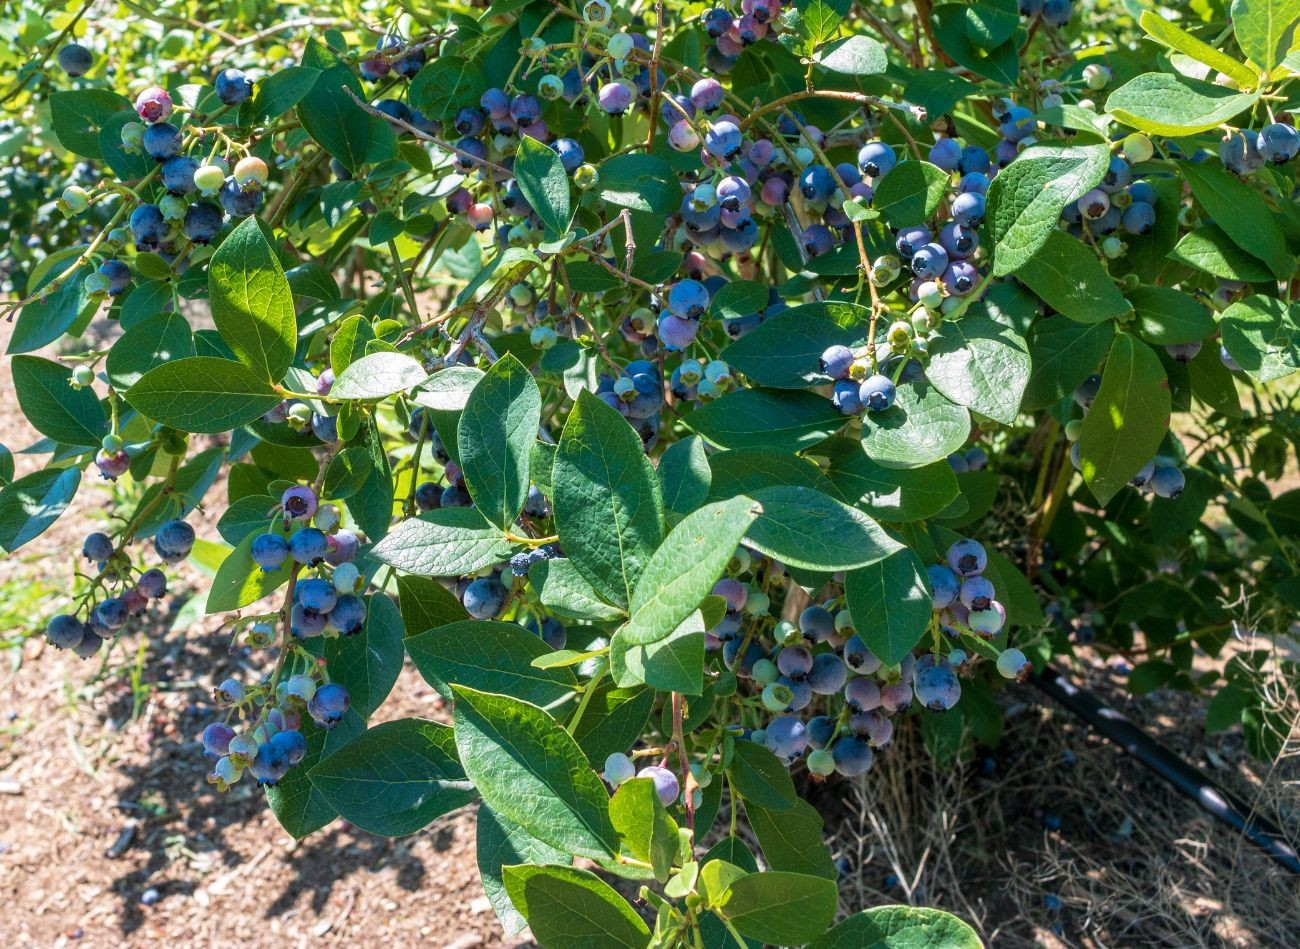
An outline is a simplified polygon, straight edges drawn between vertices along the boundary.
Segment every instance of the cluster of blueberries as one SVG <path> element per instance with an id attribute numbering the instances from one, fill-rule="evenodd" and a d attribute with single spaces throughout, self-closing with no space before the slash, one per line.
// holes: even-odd
<path id="1" fill-rule="evenodd" d="M 1146 462 L 1130 480 L 1130 484 L 1141 492 L 1168 499 L 1175 499 L 1181 495 L 1185 486 L 1185 475 L 1176 460 L 1162 455 L 1158 455 Z M 1078 386 L 1074 394 L 1075 403 L 1085 415 L 1090 409 L 1100 389 L 1102 377 L 1093 373 Z M 1082 418 L 1069 420 L 1063 432 L 1070 443 L 1069 457 L 1076 470 L 1081 470 L 1081 450 Z"/>
<path id="2" fill-rule="evenodd" d="M 158 179 L 165 193 L 155 202 L 139 204 L 131 213 L 126 229 L 114 228 L 105 241 L 108 247 L 123 247 L 131 239 L 138 251 L 157 252 L 170 262 L 189 245 L 207 245 L 218 237 L 228 217 L 245 217 L 261 209 L 270 172 L 264 159 L 249 154 L 231 163 L 200 137 L 186 136 L 178 126 L 167 120 L 173 116 L 173 100 L 162 87 L 150 87 L 139 94 L 134 103 L 140 122 L 127 122 L 121 129 L 121 144 L 126 153 L 145 154 L 158 163 Z M 86 290 L 93 296 L 117 296 L 126 290 L 131 280 L 130 268 L 120 259 L 108 258 L 86 279 Z M 228 107 L 237 106 L 252 95 L 253 83 L 239 69 L 224 69 L 215 80 L 216 97 Z M 92 196 L 79 184 L 73 184 L 64 189 L 58 205 L 68 217 L 85 212 L 90 205 Z"/>
<path id="3" fill-rule="evenodd" d="M 117 592 L 87 606 L 86 619 L 81 619 L 75 612 L 53 616 L 46 627 L 46 640 L 58 649 L 69 649 L 83 659 L 97 655 L 105 642 L 112 639 L 127 623 L 129 618 L 144 611 L 150 601 L 162 598 L 167 592 L 167 577 L 160 568 L 154 567 L 141 572 L 132 582 L 134 567 L 108 534 L 99 531 L 88 534 L 83 543 L 82 554 L 98 571 L 94 579 L 95 589 Z M 188 556 L 195 542 L 195 530 L 185 520 L 173 519 L 163 523 L 154 536 L 154 550 L 164 565 L 174 565 Z"/>
<path id="4" fill-rule="evenodd" d="M 780 566 L 741 547 L 728 572 L 712 591 L 726 601 L 726 615 L 706 636 L 707 650 L 718 655 L 736 679 L 749 679 L 758 690 L 749 702 L 771 718 L 762 729 L 733 725 L 735 736 L 763 744 L 789 766 L 802 759 L 812 776 L 826 777 L 834 772 L 850 777 L 865 773 L 873 764 L 875 752 L 889 744 L 893 734 L 892 716 L 906 711 L 914 702 L 936 713 L 954 708 L 961 696 L 960 678 L 970 678 L 982 656 L 970 654 L 958 645 L 963 633 L 988 643 L 1001 632 L 1007 616 L 986 573 L 987 553 L 977 541 L 962 538 L 948 549 L 945 562 L 926 568 L 934 602 L 934 645 L 919 656 L 907 655 L 897 666 L 885 666 L 854 630 L 851 617 L 834 600 L 805 608 L 796 624 L 781 620 L 772 633 L 775 645 L 767 648 L 758 630 L 769 618 L 771 601 L 758 582 L 744 583 L 738 576 L 772 571 Z M 652 778 L 665 804 L 673 804 L 681 793 L 680 781 L 662 762 L 637 769 L 628 755 L 618 753 L 606 760 L 604 776 L 613 787 L 634 776 Z M 1001 677 L 1023 681 L 1033 670 L 1022 651 L 1007 647 L 998 651 L 995 666 Z M 702 787 L 708 772 L 692 767 Z M 805 720 L 804 715 L 812 709 L 820 712 Z"/>

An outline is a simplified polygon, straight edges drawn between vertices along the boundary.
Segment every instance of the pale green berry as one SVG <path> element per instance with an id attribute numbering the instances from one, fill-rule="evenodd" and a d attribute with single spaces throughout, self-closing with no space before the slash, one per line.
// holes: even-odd
<path id="1" fill-rule="evenodd" d="M 818 749 L 811 752 L 806 759 L 807 767 L 812 774 L 823 777 L 831 775 L 835 768 L 835 763 L 832 755 L 828 750 Z"/>
<path id="2" fill-rule="evenodd" d="M 624 31 L 611 36 L 607 43 L 606 50 L 611 57 L 618 60 L 625 59 L 630 53 L 634 46 L 633 38 Z"/>
<path id="3" fill-rule="evenodd" d="M 218 193 L 224 183 L 225 173 L 222 168 L 214 164 L 205 164 L 196 170 L 194 177 L 195 186 L 202 195 L 210 197 Z"/>
<path id="4" fill-rule="evenodd" d="M 98 272 L 93 272 L 86 277 L 83 284 L 83 289 L 89 296 L 96 297 L 102 297 L 107 295 L 109 287 L 108 277 Z"/>
<path id="5" fill-rule="evenodd" d="M 74 387 L 83 387 L 91 385 L 95 379 L 93 370 L 88 365 L 77 365 L 72 372 L 71 382 Z"/>
<path id="6" fill-rule="evenodd" d="M 80 214 L 89 208 L 89 196 L 85 189 L 77 185 L 70 185 L 62 192 L 62 202 L 68 214 Z"/>
<path id="7" fill-rule="evenodd" d="M 573 174 L 574 183 L 580 190 L 589 190 L 597 185 L 599 179 L 599 172 L 595 167 L 589 164 L 582 164 Z"/>
<path id="8" fill-rule="evenodd" d="M 756 661 L 752 668 L 752 676 L 756 682 L 762 685 L 766 685 L 774 683 L 780 674 L 775 664 L 771 660 L 764 658 Z"/>
<path id="9" fill-rule="evenodd" d="M 124 443 L 122 438 L 118 435 L 114 433 L 110 433 L 101 439 L 101 448 L 106 452 L 110 454 L 114 454 L 123 448 Z"/>
<path id="10" fill-rule="evenodd" d="M 1081 419 L 1072 419 L 1064 426 L 1064 433 L 1067 440 L 1073 443 L 1078 441 L 1080 437 L 1083 423 Z"/>
<path id="11" fill-rule="evenodd" d="M 543 350 L 547 350 L 555 346 L 558 340 L 557 334 L 553 327 L 546 325 L 540 325 L 532 329 L 530 336 L 531 345 L 535 348 Z"/>
<path id="12" fill-rule="evenodd" d="M 1139 131 L 1129 135 L 1123 140 L 1122 147 L 1123 152 L 1130 162 L 1135 163 L 1145 162 L 1154 156 L 1154 147 L 1149 137 Z"/>

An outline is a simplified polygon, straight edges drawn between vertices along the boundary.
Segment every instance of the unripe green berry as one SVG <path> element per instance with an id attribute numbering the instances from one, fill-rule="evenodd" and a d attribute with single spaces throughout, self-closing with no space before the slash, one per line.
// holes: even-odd
<path id="1" fill-rule="evenodd" d="M 103 437 L 101 444 L 101 448 L 108 453 L 113 454 L 122 449 L 124 444 L 123 439 L 115 433 L 111 433 Z M 80 367 L 84 369 L 89 367 Z"/>
<path id="2" fill-rule="evenodd" d="M 547 350 L 556 345 L 558 338 L 555 329 L 548 325 L 540 325 L 532 329 L 530 336 L 530 341 L 533 347 L 542 350 Z"/>
<path id="3" fill-rule="evenodd" d="M 597 185 L 599 179 L 599 172 L 593 165 L 587 164 L 582 164 L 573 174 L 574 183 L 580 190 L 589 190 Z"/>
<path id="4" fill-rule="evenodd" d="M 774 681 L 765 686 L 762 693 L 762 702 L 765 708 L 773 712 L 784 712 L 794 700 L 794 693 L 789 687 Z"/>
<path id="5" fill-rule="evenodd" d="M 834 771 L 835 765 L 832 753 L 823 749 L 818 749 L 813 751 L 808 755 L 806 763 L 809 770 L 812 774 L 823 777 L 828 776 Z"/>
<path id="6" fill-rule="evenodd" d="M 1154 155 L 1154 147 L 1149 137 L 1140 132 L 1135 132 L 1123 139 L 1122 148 L 1124 155 L 1133 163 L 1140 163 L 1148 160 Z"/>
<path id="7" fill-rule="evenodd" d="M 80 214 L 89 208 L 89 196 L 85 189 L 77 185 L 70 185 L 62 192 L 62 203 L 67 214 Z"/>
<path id="8" fill-rule="evenodd" d="M 1064 432 L 1066 439 L 1072 443 L 1079 440 L 1083 423 L 1081 419 L 1072 419 L 1064 426 Z"/>
<path id="9" fill-rule="evenodd" d="M 634 46 L 633 38 L 623 31 L 610 37 L 606 47 L 607 53 L 613 58 L 617 60 L 625 59 L 630 53 Z"/>
<path id="10" fill-rule="evenodd" d="M 767 685 L 775 682 L 780 674 L 776 666 L 771 660 L 764 658 L 756 661 L 752 668 L 752 676 L 756 682 L 762 685 Z"/>
<path id="11" fill-rule="evenodd" d="M 83 387 L 91 385 L 94 380 L 94 372 L 88 365 L 78 365 L 72 370 L 71 382 L 74 387 Z"/>
<path id="12" fill-rule="evenodd" d="M 85 278 L 83 286 L 84 291 L 90 296 L 95 297 L 101 297 L 107 295 L 109 287 L 108 277 L 98 272 L 93 272 Z"/>
<path id="13" fill-rule="evenodd" d="M 213 196 L 219 192 L 225 180 L 225 174 L 222 168 L 214 164 L 205 164 L 196 170 L 194 177 L 194 183 L 199 192 L 205 196 Z"/>

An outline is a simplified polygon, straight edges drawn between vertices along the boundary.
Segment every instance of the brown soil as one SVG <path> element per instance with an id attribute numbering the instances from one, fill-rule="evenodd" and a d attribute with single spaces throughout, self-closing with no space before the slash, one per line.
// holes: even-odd
<path id="1" fill-rule="evenodd" d="M 6 660 L 0 682 L 0 930 L 19 946 L 373 945 L 492 946 L 527 944 L 504 938 L 479 885 L 475 865 L 472 809 L 448 816 L 416 835 L 392 841 L 338 823 L 299 843 L 280 830 L 255 789 L 243 783 L 224 796 L 209 789 L 197 742 L 211 683 L 248 666 L 249 656 L 230 652 L 216 616 L 171 629 L 176 610 L 205 581 L 196 571 L 184 571 L 171 610 L 123 638 L 107 660 L 81 661 L 43 646 L 35 614 L 0 632 Z M 1295 880 L 1139 766 L 1026 687 L 1007 691 L 1008 735 L 989 776 L 973 766 L 952 774 L 935 773 L 910 728 L 860 783 L 834 782 L 811 791 L 846 867 L 842 909 L 909 901 L 943 906 L 973 921 L 991 946 L 1292 946 L 1300 909 Z M 1286 757 L 1273 769 L 1248 759 L 1239 733 L 1205 737 L 1203 701 L 1162 692 L 1137 701 L 1125 697 L 1122 677 L 1098 660 L 1076 673 L 1168 744 L 1295 831 L 1299 813 L 1295 757 Z M 0 562 L 0 587 L 68 576 L 88 519 L 102 515 L 108 488 L 83 490 L 74 508 L 19 556 Z M 445 715 L 433 691 L 408 667 L 378 718 Z M 0 418 L 0 441 L 16 449 L 35 439 L 17 411 Z M 210 511 L 199 517 L 201 535 L 214 536 Z M 11 391 L 6 361 L 0 360 L 0 392 Z M 1049 894 L 1065 902 L 1058 913 L 1046 908 Z M 35 460 L 19 455 L 20 473 L 34 469 Z M 1061 819 L 1059 831 L 1043 827 L 1051 815 Z"/>

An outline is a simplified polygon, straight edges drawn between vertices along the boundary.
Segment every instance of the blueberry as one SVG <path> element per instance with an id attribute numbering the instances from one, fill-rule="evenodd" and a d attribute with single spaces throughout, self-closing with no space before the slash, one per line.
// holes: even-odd
<path id="1" fill-rule="evenodd" d="M 748 644 L 743 655 L 741 654 L 742 638 L 736 637 L 724 643 L 722 652 L 724 664 L 737 676 L 743 678 L 748 678 L 752 677 L 754 665 L 761 660 L 766 661 L 764 651 L 760 645 L 752 641 Z"/>
<path id="2" fill-rule="evenodd" d="M 960 698 L 961 688 L 955 671 L 946 659 L 934 660 L 933 656 L 927 654 L 918 662 L 913 681 L 913 687 L 917 701 L 925 707 L 933 711 L 946 711 L 954 707 Z"/>
<path id="3" fill-rule="evenodd" d="M 1157 465 L 1150 479 L 1150 488 L 1158 497 L 1172 499 L 1179 497 L 1185 488 L 1185 477 L 1181 469 L 1171 465 Z"/>
<path id="4" fill-rule="evenodd" d="M 61 614 L 53 617 L 46 626 L 46 638 L 49 643 L 59 649 L 67 649 L 74 648 L 79 645 L 88 632 L 85 624 L 74 616 L 66 614 Z"/>
<path id="5" fill-rule="evenodd" d="M 75 43 L 70 43 L 60 48 L 57 57 L 58 64 L 70 78 L 79 78 L 89 71 L 93 63 L 93 57 L 90 51 L 85 47 Z"/>
<path id="6" fill-rule="evenodd" d="M 972 256 L 978 248 L 979 243 L 977 231 L 970 227 L 960 225 L 954 222 L 947 225 L 940 231 L 939 242 L 953 262 L 962 261 Z"/>
<path id="7" fill-rule="evenodd" d="M 214 240 L 221 230 L 224 220 L 224 214 L 221 208 L 209 202 L 198 201 L 191 205 L 187 210 L 182 225 L 182 231 L 187 239 L 198 245 L 205 245 Z"/>
<path id="8" fill-rule="evenodd" d="M 960 592 L 960 601 L 968 610 L 979 611 L 988 609 L 996 594 L 993 584 L 985 577 L 977 575 L 969 577 L 962 581 Z"/>
<path id="9" fill-rule="evenodd" d="M 973 175 L 986 175 L 991 169 L 991 162 L 986 150 L 973 144 L 962 149 L 957 171 L 966 177 Z"/>
<path id="10" fill-rule="evenodd" d="M 112 296 L 118 295 L 125 291 L 131 284 L 131 272 L 129 266 L 124 262 L 115 258 L 105 260 L 97 270 L 107 280 L 107 292 Z"/>
<path id="11" fill-rule="evenodd" d="M 205 755 L 214 759 L 223 757 L 228 753 L 231 740 L 235 737 L 235 732 L 230 726 L 221 722 L 213 722 L 206 726 L 203 731 L 201 737 Z"/>
<path id="12" fill-rule="evenodd" d="M 806 730 L 809 746 L 815 749 L 823 749 L 830 743 L 835 736 L 837 728 L 835 719 L 825 715 L 819 715 L 810 719 L 806 726 Z"/>
<path id="13" fill-rule="evenodd" d="M 141 594 L 150 599 L 160 599 L 167 591 L 167 580 L 165 574 L 157 568 L 152 568 L 142 573 L 137 582 L 137 588 Z"/>
<path id="14" fill-rule="evenodd" d="M 1100 374 L 1092 374 L 1085 379 L 1076 389 L 1073 396 L 1075 403 L 1084 410 L 1090 408 L 1099 391 L 1102 380 Z"/>
<path id="15" fill-rule="evenodd" d="M 706 287 L 698 281 L 689 278 L 677 282 L 669 291 L 668 300 L 668 309 L 673 315 L 683 319 L 698 320 L 707 311 L 710 301 L 710 295 Z"/>
<path id="16" fill-rule="evenodd" d="M 862 405 L 870 412 L 882 412 L 888 410 L 893 405 L 896 394 L 896 386 L 887 376 L 876 374 L 869 377 L 860 384 L 859 395 Z"/>
<path id="17" fill-rule="evenodd" d="M 1202 347 L 1201 341 L 1194 341 L 1192 342 L 1167 345 L 1165 348 L 1170 357 L 1176 361 L 1182 363 L 1188 363 L 1198 355 Z"/>
<path id="18" fill-rule="evenodd" d="M 295 599 L 307 609 L 317 612 L 326 613 L 333 609 L 338 599 L 336 590 L 331 582 L 320 578 L 311 578 L 298 581 L 295 591 Z"/>
<path id="19" fill-rule="evenodd" d="M 110 597 L 97 604 L 92 611 L 92 619 L 103 627 L 111 631 L 116 631 L 126 624 L 129 614 L 128 607 L 122 599 L 117 597 Z"/>
<path id="20" fill-rule="evenodd" d="M 325 557 L 328 550 L 328 540 L 323 532 L 315 528 L 305 527 L 297 530 L 291 535 L 288 542 L 289 554 L 297 562 L 304 565 L 314 565 L 321 562 Z"/>
<path id="21" fill-rule="evenodd" d="M 167 226 L 159 207 L 153 204 L 142 204 L 130 214 L 129 226 L 135 241 L 139 246 L 147 249 L 156 247 L 167 234 Z"/>
<path id="22" fill-rule="evenodd" d="M 472 507 L 472 500 L 466 489 L 462 486 L 453 484 L 444 489 L 440 501 L 440 507 Z"/>
<path id="23" fill-rule="evenodd" d="M 215 79 L 215 89 L 217 97 L 223 104 L 231 106 L 237 105 L 247 99 L 252 93 L 253 83 L 240 69 L 228 68 L 221 71 Z"/>
<path id="24" fill-rule="evenodd" d="M 570 138 L 558 138 L 553 146 L 565 171 L 571 174 L 585 162 L 583 147 L 575 140 Z"/>
<path id="25" fill-rule="evenodd" d="M 1072 16 L 1073 8 L 1073 0 L 1044 0 L 1042 12 L 1043 21 L 1050 26 L 1059 28 L 1067 25 Z"/>
<path id="26" fill-rule="evenodd" d="M 887 175 L 897 165 L 897 157 L 891 146 L 881 141 L 869 141 L 860 148 L 857 158 L 858 166 L 866 177 L 877 179 Z"/>
<path id="27" fill-rule="evenodd" d="M 881 660 L 867 647 L 865 642 L 855 633 L 846 642 L 843 648 L 844 659 L 849 668 L 861 675 L 870 675 L 876 672 L 881 666 Z"/>
<path id="28" fill-rule="evenodd" d="M 798 623 L 801 632 L 805 640 L 815 644 L 827 641 L 834 634 L 834 616 L 824 607 L 814 605 L 804 609 L 800 615 Z"/>
<path id="29" fill-rule="evenodd" d="M 1154 226 L 1156 216 L 1154 207 L 1144 202 L 1135 201 L 1127 208 L 1121 214 L 1121 226 L 1127 233 L 1140 236 L 1150 234 Z"/>
<path id="30" fill-rule="evenodd" d="M 848 671 L 843 659 L 835 652 L 825 652 L 814 657 L 812 668 L 806 677 L 809 686 L 815 694 L 829 695 L 838 693 L 844 688 Z"/>
<path id="31" fill-rule="evenodd" d="M 711 125 L 705 136 L 704 148 L 708 154 L 720 160 L 728 162 L 741 153 L 743 146 L 743 135 L 740 129 L 735 123 L 728 120 L 723 120 Z"/>
<path id="32" fill-rule="evenodd" d="M 193 547 L 196 535 L 193 527 L 181 519 L 173 519 L 163 524 L 155 536 L 155 546 L 166 562 L 176 562 L 187 557 Z M 175 559 L 168 561 L 169 555 Z"/>
<path id="33" fill-rule="evenodd" d="M 249 772 L 257 781 L 260 786 L 273 786 L 287 774 L 290 766 L 286 749 L 269 741 L 259 746 L 255 757 L 249 767 Z"/>
<path id="34" fill-rule="evenodd" d="M 334 727 L 343 716 L 350 704 L 350 698 L 346 689 L 337 683 L 328 683 L 320 686 L 306 706 L 308 713 L 317 724 L 328 729 Z"/>
<path id="35" fill-rule="evenodd" d="M 643 768 L 636 777 L 651 779 L 654 784 L 656 792 L 664 806 L 670 806 L 676 802 L 680 792 L 680 786 L 677 777 L 666 768 L 654 765 Z"/>
<path id="36" fill-rule="evenodd" d="M 439 508 L 442 491 L 442 486 L 433 481 L 426 481 L 417 486 L 414 497 L 417 507 L 422 511 L 429 511 Z"/>
<path id="37" fill-rule="evenodd" d="M 173 107 L 171 97 L 164 89 L 155 86 L 147 89 L 140 93 L 135 100 L 134 106 L 137 113 L 145 122 L 154 123 L 163 121 L 170 116 Z"/>
<path id="38" fill-rule="evenodd" d="M 855 777 L 869 771 L 874 761 L 874 754 L 870 745 L 855 737 L 849 736 L 838 739 L 831 749 L 836 771 L 846 777 Z"/>
<path id="39" fill-rule="evenodd" d="M 834 237 L 831 231 L 823 224 L 813 224 L 806 228 L 801 235 L 801 243 L 809 258 L 814 258 L 831 251 L 834 246 Z"/>
<path id="40" fill-rule="evenodd" d="M 932 564 L 927 567 L 927 575 L 932 591 L 933 609 L 938 610 L 945 608 L 955 601 L 959 594 L 961 584 L 955 573 L 946 566 L 938 564 Z"/>
<path id="41" fill-rule="evenodd" d="M 315 514 L 318 508 L 318 499 L 314 490 L 306 486 L 293 486 L 283 491 L 281 499 L 281 505 L 286 515 L 295 520 L 308 520 Z"/>
<path id="42" fill-rule="evenodd" d="M 906 260 L 911 260 L 918 249 L 931 243 L 933 239 L 930 230 L 922 226 L 902 228 L 898 234 L 895 242 L 895 246 L 899 256 Z"/>
<path id="43" fill-rule="evenodd" d="M 764 744 L 778 757 L 789 763 L 801 756 L 808 744 L 807 728 L 802 720 L 792 714 L 776 717 L 764 730 Z"/>
<path id="44" fill-rule="evenodd" d="M 1014 648 L 1008 648 L 1000 653 L 996 662 L 997 671 L 1004 678 L 1024 681 L 1032 671 L 1032 667 L 1021 650 Z"/>
<path id="45" fill-rule="evenodd" d="M 1000 122 L 999 130 L 1006 140 L 1011 143 L 1016 143 L 1031 135 L 1035 130 L 1035 124 L 1033 120 L 1033 113 L 1027 108 L 1020 106 L 1012 106 L 1003 116 Z"/>
<path id="46" fill-rule="evenodd" d="M 252 543 L 250 550 L 250 554 L 253 561 L 266 572 L 277 570 L 289 557 L 289 542 L 279 534 L 267 533 L 256 537 Z"/>
<path id="47" fill-rule="evenodd" d="M 630 108 L 635 98 L 635 92 L 627 85 L 622 82 L 611 82 L 602 85 L 597 94 L 597 101 L 603 111 L 610 115 L 622 115 Z"/>
<path id="48" fill-rule="evenodd" d="M 160 162 L 164 161 L 178 154 L 182 143 L 181 131 L 170 123 L 161 122 L 147 127 L 143 137 L 142 146 L 146 154 Z"/>
<path id="49" fill-rule="evenodd" d="M 693 107 L 708 114 L 712 114 L 722 105 L 725 94 L 724 87 L 714 78 L 702 78 L 694 83 L 690 91 L 689 98 Z"/>
<path id="50" fill-rule="evenodd" d="M 1259 134 L 1257 142 L 1257 150 L 1263 160 L 1275 164 L 1283 164 L 1293 159 L 1300 151 L 1300 133 L 1292 126 L 1280 123 L 1273 123 L 1264 127 Z"/>
<path id="51" fill-rule="evenodd" d="M 218 195 L 220 203 L 225 212 L 233 217 L 246 217 L 257 212 L 261 207 L 264 201 L 264 192 L 258 188 L 242 189 L 234 176 L 228 176 L 225 181 Z"/>
<path id="52" fill-rule="evenodd" d="M 304 736 L 298 731 L 293 728 L 279 732 L 272 736 L 268 744 L 275 745 L 284 755 L 289 765 L 293 766 L 301 762 L 307 753 L 307 744 Z"/>
<path id="53" fill-rule="evenodd" d="M 635 766 L 631 759 L 625 754 L 616 752 L 609 755 L 606 759 L 603 771 L 603 778 L 611 787 L 616 788 L 636 775 Z"/>
<path id="54" fill-rule="evenodd" d="M 826 202 L 835 191 L 836 183 L 830 171 L 825 167 L 819 164 L 814 164 L 805 169 L 799 179 L 800 192 L 806 200 L 816 203 Z"/>
<path id="55" fill-rule="evenodd" d="M 422 49 L 415 49 L 407 52 L 392 63 L 392 70 L 401 78 L 410 79 L 414 78 L 427 62 L 427 53 Z"/>
<path id="56" fill-rule="evenodd" d="M 950 173 L 957 170 L 962 154 L 962 148 L 957 140 L 949 137 L 945 137 L 938 140 L 930 149 L 928 155 L 929 162 Z"/>
<path id="57" fill-rule="evenodd" d="M 941 245 L 936 243 L 929 243 L 915 249 L 910 264 L 912 271 L 915 276 L 924 280 L 940 277 L 947 267 L 949 262 L 947 253 Z"/>
<path id="58" fill-rule="evenodd" d="M 362 630 L 367 616 L 367 609 L 364 601 L 361 597 L 351 593 L 347 593 L 338 597 L 337 602 L 328 615 L 328 626 L 346 637 Z"/>
<path id="59" fill-rule="evenodd" d="M 706 11 L 701 19 L 703 25 L 708 36 L 717 39 L 730 31 L 734 23 L 734 17 L 729 11 L 719 6 Z"/>
<path id="60" fill-rule="evenodd" d="M 529 619 L 525 625 L 527 629 L 542 639 L 551 650 L 560 650 L 565 647 L 567 640 L 567 631 L 564 625 L 554 617 L 546 617 L 539 622 L 535 619 Z"/>
<path id="61" fill-rule="evenodd" d="M 879 707 L 881 699 L 880 687 L 874 680 L 867 678 L 854 678 L 847 683 L 844 692 L 845 703 L 851 711 L 860 712 L 868 711 Z"/>
<path id="62" fill-rule="evenodd" d="M 101 562 L 109 560 L 115 552 L 115 547 L 110 537 L 102 532 L 93 532 L 86 537 L 83 543 L 83 557 L 92 562 Z"/>
<path id="63" fill-rule="evenodd" d="M 1265 159 L 1259 149 L 1259 136 L 1252 130 L 1242 130 L 1236 133 L 1230 133 L 1221 143 L 1219 147 L 1220 159 L 1226 169 L 1240 176 L 1248 176 L 1263 166 Z"/>
<path id="64" fill-rule="evenodd" d="M 969 539 L 963 539 L 952 544 L 947 551 L 946 558 L 949 567 L 959 576 L 964 578 L 982 574 L 987 565 L 987 556 L 983 547 L 976 541 Z"/>
<path id="65" fill-rule="evenodd" d="M 483 620 L 493 619 L 504 609 L 509 593 L 505 586 L 494 577 L 485 577 L 474 580 L 466 587 L 462 597 L 463 606 L 472 618 Z"/>
<path id="66" fill-rule="evenodd" d="M 958 195 L 952 202 L 952 215 L 955 222 L 962 227 L 979 228 L 984 220 L 986 204 L 984 196 L 974 192 L 967 192 Z"/>

